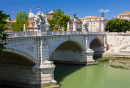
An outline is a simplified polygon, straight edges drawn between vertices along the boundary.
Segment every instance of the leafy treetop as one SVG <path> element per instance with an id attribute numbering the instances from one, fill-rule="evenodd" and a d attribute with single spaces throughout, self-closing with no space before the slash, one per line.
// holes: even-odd
<path id="1" fill-rule="evenodd" d="M 3 32 L 8 29 L 7 28 L 6 25 L 7 27 L 7 21 L 6 21 L 9 16 L 9 15 L 4 14 L 2 10 L 0 12 L 0 60 L 2 60 L 3 52 L 3 51 L 5 48 L 6 43 L 7 45 L 6 40 L 8 36 L 6 33 Z"/>
<path id="2" fill-rule="evenodd" d="M 23 31 L 23 27 L 25 23 L 27 27 L 29 25 L 28 20 L 28 13 L 26 13 L 26 12 L 21 10 L 21 11 L 16 13 L 16 23 L 12 23 L 11 25 L 12 29 L 10 30 L 15 31 Z"/>
<path id="3" fill-rule="evenodd" d="M 123 19 L 116 18 L 111 20 L 110 20 L 106 23 L 105 30 L 108 31 L 109 30 L 111 32 L 123 32 L 130 31 L 130 21 Z"/>
<path id="4" fill-rule="evenodd" d="M 53 14 L 52 12 L 53 16 L 53 19 L 50 20 L 49 18 L 48 21 L 50 25 L 51 30 L 53 31 L 56 30 L 54 31 L 58 31 L 62 28 L 60 27 L 64 27 L 65 30 L 67 30 L 67 21 L 68 23 L 71 19 L 69 15 L 65 15 L 64 13 L 65 12 L 60 9 L 58 9 L 54 10 L 53 8 Z"/>

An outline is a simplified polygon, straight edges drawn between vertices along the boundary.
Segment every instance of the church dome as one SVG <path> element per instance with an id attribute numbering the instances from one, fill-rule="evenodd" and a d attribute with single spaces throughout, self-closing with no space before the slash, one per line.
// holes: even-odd
<path id="1" fill-rule="evenodd" d="M 35 17 L 34 12 L 33 14 L 31 9 L 30 12 L 28 16 L 30 18 L 34 18 Z"/>

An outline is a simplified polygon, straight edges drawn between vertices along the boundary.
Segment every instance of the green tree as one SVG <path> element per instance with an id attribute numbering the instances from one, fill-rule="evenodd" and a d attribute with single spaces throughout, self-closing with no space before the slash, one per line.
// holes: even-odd
<path id="1" fill-rule="evenodd" d="M 52 31 L 56 30 L 60 31 L 58 30 L 61 29 L 63 26 L 66 31 L 67 29 L 67 21 L 68 23 L 71 19 L 69 15 L 64 14 L 64 10 L 63 12 L 61 9 L 60 9 L 53 10 L 53 14 L 52 12 L 53 16 L 53 19 L 52 20 L 48 19 L 48 21 L 50 25 L 50 27 Z"/>
<path id="2" fill-rule="evenodd" d="M 123 19 L 116 18 L 111 20 L 110 20 L 106 23 L 105 30 L 108 31 L 109 30 L 111 32 L 123 32 L 130 31 L 130 21 Z"/>
<path id="3" fill-rule="evenodd" d="M 11 31 L 23 31 L 23 27 L 25 23 L 27 27 L 29 25 L 28 20 L 28 13 L 26 13 L 26 12 L 21 10 L 21 11 L 16 13 L 16 23 L 12 23 L 11 26 L 12 27 Z"/>
<path id="4" fill-rule="evenodd" d="M 2 60 L 3 52 L 3 51 L 5 48 L 6 43 L 7 45 L 6 40 L 8 36 L 5 32 L 4 34 L 4 31 L 7 30 L 7 21 L 6 21 L 9 16 L 9 15 L 4 14 L 2 10 L 0 12 L 0 60 Z"/>

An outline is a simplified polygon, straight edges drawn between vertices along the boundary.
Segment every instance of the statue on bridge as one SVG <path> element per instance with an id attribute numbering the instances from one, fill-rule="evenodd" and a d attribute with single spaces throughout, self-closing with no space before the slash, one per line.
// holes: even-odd
<path id="1" fill-rule="evenodd" d="M 74 18 L 76 18 L 76 14 L 78 13 L 75 13 L 74 16 Z"/>
<path id="2" fill-rule="evenodd" d="M 104 12 L 101 13 L 102 15 L 103 18 L 105 13 Z"/>
<path id="3" fill-rule="evenodd" d="M 34 19 L 36 22 L 35 23 L 35 27 L 34 25 L 35 29 L 34 31 L 40 30 L 42 32 L 49 31 L 50 29 L 50 25 L 47 20 L 46 16 L 40 11 L 39 10 L 39 14 L 38 12 Z"/>
<path id="4" fill-rule="evenodd" d="M 87 21 L 84 20 L 82 24 L 82 31 L 84 32 L 88 32 L 88 25 Z"/>

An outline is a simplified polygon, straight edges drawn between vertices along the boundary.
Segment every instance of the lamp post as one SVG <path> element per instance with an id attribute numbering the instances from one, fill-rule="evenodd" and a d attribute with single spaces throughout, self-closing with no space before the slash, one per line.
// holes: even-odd
<path id="1" fill-rule="evenodd" d="M 40 5 L 42 4 L 38 5 L 38 9 L 40 9 L 41 6 L 41 12 L 42 10 L 42 5 Z"/>
<path id="2" fill-rule="evenodd" d="M 9 20 L 11 21 L 11 12 L 12 14 L 13 10 L 11 7 L 10 12 L 10 16 Z M 10 31 L 11 29 L 11 22 L 10 23 Z"/>
<path id="3" fill-rule="evenodd" d="M 11 20 L 11 14 L 13 11 L 12 7 L 10 10 L 10 16 L 9 20 Z"/>

